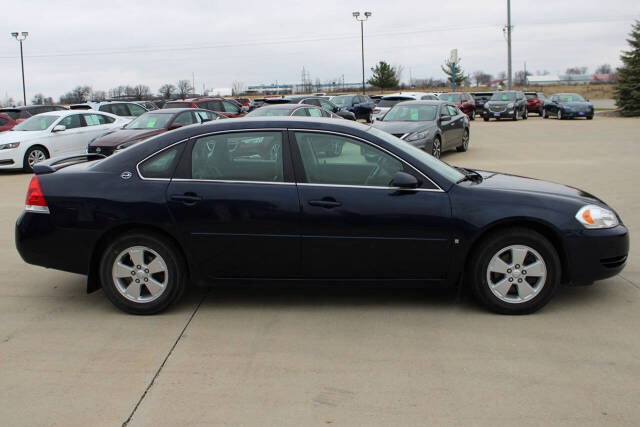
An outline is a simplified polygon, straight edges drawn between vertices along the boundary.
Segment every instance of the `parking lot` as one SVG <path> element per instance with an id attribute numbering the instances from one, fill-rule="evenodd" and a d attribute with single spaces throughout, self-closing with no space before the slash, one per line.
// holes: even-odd
<path id="1" fill-rule="evenodd" d="M 568 184 L 595 194 L 615 208 L 631 231 L 631 254 L 623 274 L 588 287 L 562 288 L 550 304 L 534 315 L 513 317 L 491 314 L 457 290 L 398 289 L 391 287 L 284 288 L 272 285 L 204 290 L 193 289 L 178 306 L 158 316 L 137 317 L 121 313 L 99 292 L 85 295 L 85 277 L 24 264 L 13 246 L 13 225 L 23 207 L 29 174 L 0 173 L 3 202 L 0 206 L 0 405 L 0 417 L 5 425 L 296 425 L 637 425 L 640 415 L 640 258 L 637 254 L 640 201 L 639 191 L 640 119 L 597 117 L 593 121 L 532 118 L 526 121 L 472 122 L 469 152 L 446 152 L 442 159 L 455 165 L 520 174 Z"/>

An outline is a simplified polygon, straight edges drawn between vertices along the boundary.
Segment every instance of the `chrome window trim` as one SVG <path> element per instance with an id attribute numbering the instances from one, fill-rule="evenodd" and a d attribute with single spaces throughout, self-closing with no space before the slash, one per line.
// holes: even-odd
<path id="1" fill-rule="evenodd" d="M 444 192 L 439 185 L 407 161 L 386 149 L 378 145 L 359 137 L 352 135 L 339 132 L 322 130 L 308 129 L 298 129 L 290 128 L 289 131 L 309 132 L 331 134 L 342 136 L 358 140 L 383 151 L 400 161 L 402 163 L 408 166 L 431 183 L 436 188 L 432 189 L 421 189 L 432 191 Z M 320 185 L 337 186 L 338 184 L 333 185 L 331 184 L 316 184 Z M 371 188 L 368 186 L 355 186 L 358 187 Z M 397 188 L 395 187 L 380 187 L 383 188 Z M 298 184 L 302 186 L 302 183 Z"/>
<path id="2" fill-rule="evenodd" d="M 290 182 L 268 181 L 260 181 L 238 180 L 229 180 L 207 179 L 180 178 L 176 178 L 171 181 L 180 182 L 213 182 L 218 183 L 241 184 L 249 184 L 272 185 L 285 185 L 294 186 L 297 184 L 294 182 Z"/>
<path id="3" fill-rule="evenodd" d="M 357 185 L 335 184 L 326 184 L 304 183 L 298 183 L 297 186 L 318 187 L 326 187 L 349 188 L 367 189 L 384 190 L 406 191 L 408 192 L 412 191 L 431 192 L 444 192 L 439 189 L 413 188 L 408 188 L 385 186 L 363 186 Z"/>

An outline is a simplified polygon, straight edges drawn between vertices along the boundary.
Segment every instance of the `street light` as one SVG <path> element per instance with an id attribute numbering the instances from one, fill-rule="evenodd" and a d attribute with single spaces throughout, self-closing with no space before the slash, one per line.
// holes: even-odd
<path id="1" fill-rule="evenodd" d="M 23 51 L 22 42 L 28 37 L 28 32 L 21 32 L 20 34 L 17 32 L 12 32 L 10 35 L 20 42 L 20 49 L 21 69 L 22 73 L 23 93 L 23 97 L 24 105 L 27 106 L 26 95 L 25 83 L 24 72 Z"/>
<path id="2" fill-rule="evenodd" d="M 364 18 L 360 19 L 360 12 L 354 11 L 352 14 L 355 19 L 360 22 L 361 26 L 361 43 L 362 65 L 362 90 L 365 95 L 365 81 L 364 60 L 364 54 L 363 31 L 363 24 L 368 18 L 372 16 L 372 13 L 368 11 L 364 11 Z"/>

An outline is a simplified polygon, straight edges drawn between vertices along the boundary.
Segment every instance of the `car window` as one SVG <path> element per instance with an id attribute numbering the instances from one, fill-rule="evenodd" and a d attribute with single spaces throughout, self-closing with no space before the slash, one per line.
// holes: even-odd
<path id="1" fill-rule="evenodd" d="M 234 132 L 203 137 L 196 140 L 191 153 L 192 168 L 191 175 L 193 179 L 245 181 L 278 182 L 284 182 L 282 151 L 282 132 L 246 132 L 238 133 Z"/>
<path id="2" fill-rule="evenodd" d="M 136 104 L 127 104 L 127 107 L 128 105 L 130 111 L 130 115 L 136 117 L 141 115 L 145 113 L 146 111 L 144 108 Z"/>
<path id="3" fill-rule="evenodd" d="M 7 124 L 8 122 L 8 120 L 4 118 L 1 118 L 0 116 L 0 126 L 3 126 Z"/>
<path id="4" fill-rule="evenodd" d="M 173 123 L 175 125 L 188 125 L 196 123 L 196 122 L 191 112 L 187 111 L 187 112 L 180 113 L 176 118 Z"/>
<path id="5" fill-rule="evenodd" d="M 300 108 L 296 110 L 290 115 L 295 116 L 308 116 L 308 109 L 306 108 Z"/>
<path id="6" fill-rule="evenodd" d="M 201 107 L 212 111 L 225 111 L 223 106 L 221 102 L 219 101 L 209 101 L 202 103 Z"/>
<path id="7" fill-rule="evenodd" d="M 328 111 L 332 112 L 335 110 L 335 106 L 329 102 L 324 100 L 315 100 L 318 102 L 319 106 Z"/>
<path id="8" fill-rule="evenodd" d="M 192 104 L 189 102 L 173 102 L 169 103 L 165 103 L 163 106 L 164 109 L 173 108 L 191 108 Z M 202 103 L 205 104 L 207 103 Z"/>
<path id="9" fill-rule="evenodd" d="M 459 114 L 459 110 L 455 107 L 450 105 L 448 105 L 446 106 L 451 116 L 455 116 Z"/>
<path id="10" fill-rule="evenodd" d="M 370 186 L 379 186 L 388 187 L 396 173 L 405 169 L 403 163 L 383 151 L 368 144 L 355 140 L 337 135 L 317 133 L 295 132 L 295 138 L 302 160 L 307 182 L 315 184 Z"/>
<path id="11" fill-rule="evenodd" d="M 236 114 L 240 112 L 240 110 L 237 105 L 227 101 L 222 101 L 222 103 L 224 107 L 224 111 L 227 112 L 232 113 L 236 113 Z"/>
<path id="12" fill-rule="evenodd" d="M 121 104 L 116 104 L 104 105 L 99 108 L 100 111 L 105 111 L 120 116 L 125 116 L 123 117 L 131 116 L 131 113 L 127 107 L 127 105 L 125 104 L 119 103 Z"/>
<path id="13" fill-rule="evenodd" d="M 141 163 L 139 169 L 141 175 L 145 178 L 172 178 L 178 158 L 178 154 L 182 148 L 182 144 L 180 144 L 163 151 L 148 159 Z"/>
<path id="14" fill-rule="evenodd" d="M 352 105 L 351 101 L 353 97 L 351 96 L 345 95 L 347 96 L 337 96 L 332 98 L 331 101 L 335 104 L 343 107 Z"/>
<path id="15" fill-rule="evenodd" d="M 319 100 L 317 99 L 307 99 L 302 102 L 305 104 L 319 106 L 321 105 Z"/>
<path id="16" fill-rule="evenodd" d="M 307 108 L 309 116 L 314 117 L 322 117 L 322 113 L 320 109 L 318 108 Z"/>
<path id="17" fill-rule="evenodd" d="M 331 113 L 323 109 L 321 110 L 320 111 L 323 117 L 327 117 L 331 118 L 332 117 Z"/>
<path id="18" fill-rule="evenodd" d="M 417 105 L 397 105 L 391 108 L 388 113 L 384 116 L 383 121 L 387 122 L 394 121 L 416 122 L 419 121 L 431 121 L 435 120 L 437 108 L 437 105 Z"/>
<path id="19" fill-rule="evenodd" d="M 440 113 L 441 117 L 450 117 L 450 114 L 448 109 L 446 105 L 444 105 L 441 107 L 441 111 Z"/>
<path id="20" fill-rule="evenodd" d="M 84 119 L 87 126 L 92 126 L 103 125 L 108 123 L 110 123 L 106 121 L 107 116 L 105 116 L 101 114 L 83 114 Z"/>
<path id="21" fill-rule="evenodd" d="M 57 120 L 58 120 L 58 116 L 42 115 L 39 115 L 32 117 L 17 125 L 12 129 L 15 131 L 39 131 L 44 130 L 48 128 Z"/>
<path id="22" fill-rule="evenodd" d="M 69 128 L 70 129 L 82 127 L 81 115 L 79 114 L 73 114 L 68 116 L 61 120 L 58 124 L 60 125 L 64 125 L 68 131 Z"/>
<path id="23" fill-rule="evenodd" d="M 204 111 L 200 110 L 201 111 L 196 111 L 194 112 L 198 123 L 201 123 L 205 121 L 209 121 L 216 120 L 218 116 L 213 113 L 208 111 Z"/>

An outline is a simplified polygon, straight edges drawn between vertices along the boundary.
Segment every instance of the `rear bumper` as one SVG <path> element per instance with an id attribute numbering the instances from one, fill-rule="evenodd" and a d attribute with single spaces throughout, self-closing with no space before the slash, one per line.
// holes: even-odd
<path id="1" fill-rule="evenodd" d="M 566 236 L 565 242 L 570 274 L 566 279 L 569 284 L 576 285 L 590 284 L 595 281 L 605 279 L 616 275 L 624 269 L 629 251 L 629 234 L 626 226 L 620 225 L 611 229 L 597 230 L 581 230 Z"/>

